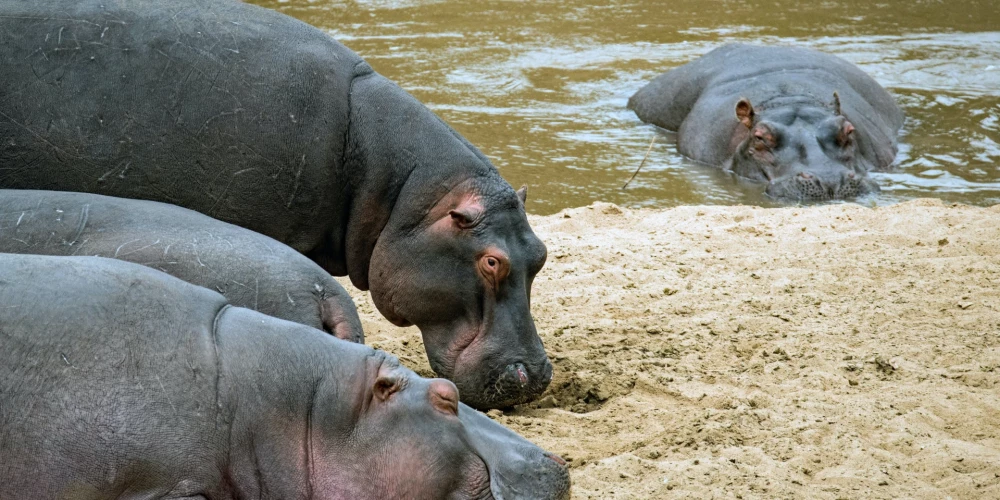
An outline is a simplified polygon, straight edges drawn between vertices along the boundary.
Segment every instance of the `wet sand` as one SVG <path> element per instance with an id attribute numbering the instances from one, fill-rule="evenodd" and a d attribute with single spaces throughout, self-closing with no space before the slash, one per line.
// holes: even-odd
<path id="1" fill-rule="evenodd" d="M 1000 206 L 984 208 L 919 200 L 872 209 L 854 204 L 770 209 L 741 206 L 708 206 L 629 210 L 601 203 L 530 220 L 549 249 L 549 261 L 534 283 L 533 315 L 557 371 L 551 387 L 541 401 L 492 416 L 528 438 L 570 460 L 576 498 L 997 498 L 1000 490 Z M 430 375 L 417 329 L 393 327 L 379 315 L 366 295 L 343 281 L 357 300 L 370 344 L 393 352 L 423 375 Z"/>

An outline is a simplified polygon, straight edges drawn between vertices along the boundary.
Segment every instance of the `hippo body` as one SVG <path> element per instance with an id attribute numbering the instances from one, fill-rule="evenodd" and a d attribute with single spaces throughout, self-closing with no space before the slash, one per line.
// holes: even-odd
<path id="1" fill-rule="evenodd" d="M 545 247 L 528 226 L 524 208 L 525 191 L 514 192 L 484 155 L 420 103 L 322 31 L 282 14 L 233 0 L 137 0 L 126 2 L 42 0 L 0 2 L 0 75 L 0 188 L 86 192 L 170 203 L 270 236 L 308 256 L 333 275 L 348 275 L 357 288 L 371 291 L 374 304 L 393 324 L 419 326 L 433 370 L 457 383 L 466 402 L 480 408 L 504 407 L 536 398 L 551 381 L 552 370 L 530 314 L 530 286 L 546 257 Z"/>
<path id="2" fill-rule="evenodd" d="M 731 43 L 712 51 L 698 59 L 660 75 L 633 95 L 627 104 L 641 120 L 678 133 L 678 150 L 692 159 L 727 169 L 742 177 L 767 183 L 767 193 L 776 198 L 802 200 L 845 198 L 878 191 L 878 185 L 867 176 L 870 171 L 887 169 L 894 161 L 897 150 L 896 136 L 905 118 L 890 94 L 868 75 L 841 58 L 807 49 L 787 47 L 762 47 Z"/>
<path id="3" fill-rule="evenodd" d="M 534 459 L 540 450 L 460 402 L 454 384 L 441 379 L 422 379 L 382 352 L 334 338 L 316 329 L 229 305 L 221 295 L 141 265 L 97 257 L 64 257 L 0 254 L 0 328 L 4 346 L 0 355 L 0 498 L 173 498 L 198 499 L 275 498 L 564 498 L 568 493 L 568 474 L 556 458 Z M 532 464 L 531 470 L 494 471 L 486 462 L 511 457 L 508 468 Z"/>
<path id="4" fill-rule="evenodd" d="M 230 304 L 327 331 L 342 339 L 363 343 L 364 335 L 354 303 L 342 286 L 314 262 L 271 238 L 180 207 L 156 202 L 109 197 L 100 195 L 33 190 L 0 190 L 0 253 L 107 257 L 149 266 L 193 284 L 220 292 Z"/>

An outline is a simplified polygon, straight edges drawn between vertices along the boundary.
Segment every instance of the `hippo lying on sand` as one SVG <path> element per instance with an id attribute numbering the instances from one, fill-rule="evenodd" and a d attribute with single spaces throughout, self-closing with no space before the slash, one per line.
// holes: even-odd
<path id="1" fill-rule="evenodd" d="M 0 190 L 0 252 L 21 254 L 98 256 L 118 259 L 153 267 L 190 283 L 217 291 L 232 305 L 249 308 L 268 315 L 322 329 L 343 339 L 363 343 L 364 336 L 354 303 L 343 287 L 319 266 L 292 249 L 268 237 L 183 208 L 156 202 L 109 197 L 91 194 L 28 190 Z"/>
<path id="2" fill-rule="evenodd" d="M 421 379 L 381 351 L 335 339 L 321 331 L 227 304 L 223 296 L 143 266 L 104 258 L 0 255 L 0 320 L 4 348 L 0 350 L 0 499 L 29 498 L 268 498 L 367 499 L 390 498 L 511 498 L 526 490 L 533 498 L 561 498 L 567 496 L 568 474 L 556 456 L 537 462 L 532 470 L 496 473 L 487 464 L 508 455 L 516 460 L 521 451 L 505 447 L 513 434 L 458 401 L 457 388 L 449 381 Z"/>
<path id="3" fill-rule="evenodd" d="M 905 118 L 887 91 L 857 67 L 837 57 L 802 48 L 752 46 L 735 44 L 723 46 L 692 62 L 662 74 L 632 96 L 627 104 L 643 121 L 678 132 L 678 150 L 690 158 L 727 169 L 744 178 L 767 183 L 767 194 L 776 198 L 799 200 L 842 199 L 879 191 L 877 184 L 868 175 L 868 171 L 885 169 L 893 163 L 897 149 L 896 136 Z"/>
<path id="4" fill-rule="evenodd" d="M 131 0 L 127 2 L 41 0 L 0 3 L 0 188 L 89 192 L 172 203 L 268 235 L 307 255 L 333 275 L 348 275 L 356 287 L 371 291 L 374 304 L 393 324 L 419 326 L 433 370 L 457 383 L 466 402 L 480 408 L 503 407 L 534 399 L 547 387 L 553 373 L 530 314 L 530 288 L 546 257 L 546 248 L 529 227 L 524 210 L 525 191 L 515 192 L 484 155 L 421 104 L 322 31 L 282 14 L 232 0 L 186 1 Z"/>

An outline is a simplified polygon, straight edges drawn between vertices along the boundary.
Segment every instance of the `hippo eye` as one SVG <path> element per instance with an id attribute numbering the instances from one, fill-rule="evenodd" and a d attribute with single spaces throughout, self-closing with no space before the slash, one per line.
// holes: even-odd
<path id="1" fill-rule="evenodd" d="M 766 128 L 761 127 L 755 129 L 753 132 L 753 147 L 758 151 L 775 147 L 776 141 L 774 135 Z"/>
<path id="2" fill-rule="evenodd" d="M 494 291 L 498 290 L 499 285 L 506 277 L 509 271 L 509 265 L 505 257 L 492 254 L 483 255 L 479 260 L 479 269 L 481 274 L 490 284 Z"/>

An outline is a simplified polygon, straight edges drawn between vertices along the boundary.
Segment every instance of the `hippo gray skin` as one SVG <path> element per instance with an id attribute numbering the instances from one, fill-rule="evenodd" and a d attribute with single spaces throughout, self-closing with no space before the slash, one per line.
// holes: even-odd
<path id="1" fill-rule="evenodd" d="M 271 238 L 180 207 L 151 201 L 126 199 L 83 193 L 72 193 L 37 190 L 0 190 L 0 252 L 21 254 L 98 256 L 119 259 L 152 267 L 193 284 L 217 291 L 231 304 L 324 330 L 346 340 L 364 343 L 364 334 L 353 300 L 338 282 L 311 260 Z"/>
<path id="2" fill-rule="evenodd" d="M 102 256 L 137 263 L 160 270 L 190 283 L 221 292 L 230 304 L 327 331 L 342 339 L 363 342 L 364 336 L 354 303 L 340 285 L 311 260 L 273 239 L 183 208 L 151 201 L 126 199 L 83 193 L 71 193 L 36 190 L 0 190 L 0 252 L 25 254 Z M 545 484 L 560 484 L 559 475 L 553 480 L 549 464 L 553 457 L 505 428 L 477 414 L 476 410 L 463 406 L 461 417 L 476 429 L 470 436 L 490 471 L 501 477 L 520 478 L 515 482 L 499 482 L 493 488 L 505 493 L 504 498 L 531 498 L 532 492 L 545 490 Z"/>
<path id="3" fill-rule="evenodd" d="M 568 474 L 558 456 L 535 462 L 532 470 L 517 471 L 530 444 L 459 401 L 456 387 L 449 380 L 420 378 L 383 352 L 335 338 L 312 328 L 229 305 L 221 295 L 138 264 L 96 257 L 63 257 L 0 254 L 0 329 L 4 343 L 0 357 L 0 499 L 41 498 L 107 499 L 118 498 L 171 498 L 198 499 L 561 498 L 568 496 Z M 487 463 L 511 458 L 507 474 L 494 472 Z"/>
<path id="4" fill-rule="evenodd" d="M 515 192 L 485 156 L 419 102 L 322 31 L 287 16 L 233 0 L 132 0 L 125 2 L 46 0 L 27 2 L 0 0 L 0 188 L 87 192 L 172 203 L 269 236 L 305 254 L 333 275 L 348 275 L 357 288 L 370 291 L 377 309 L 394 324 L 419 326 L 433 370 L 457 383 L 465 402 L 479 408 L 505 407 L 534 399 L 547 387 L 553 373 L 529 310 L 532 279 L 545 263 L 546 248 L 529 227 L 524 210 L 525 191 Z"/>
<path id="5" fill-rule="evenodd" d="M 641 120 L 678 133 L 678 151 L 695 160 L 724 168 L 744 178 L 767 183 L 766 193 L 774 198 L 790 200 L 823 200 L 848 198 L 880 191 L 877 184 L 868 175 L 869 171 L 887 169 L 893 162 L 897 151 L 896 136 L 905 118 L 889 93 L 856 66 L 834 56 L 803 48 L 751 46 L 733 43 L 714 50 L 699 59 L 660 75 L 629 98 L 628 106 Z"/>

